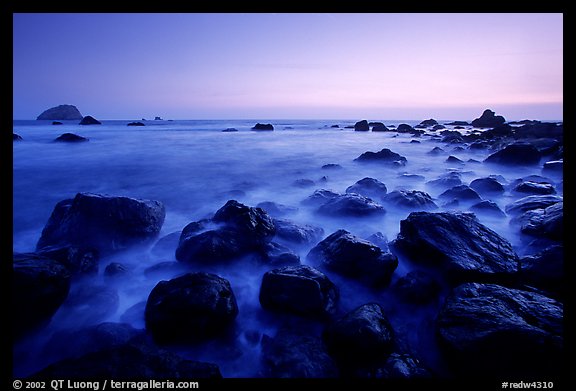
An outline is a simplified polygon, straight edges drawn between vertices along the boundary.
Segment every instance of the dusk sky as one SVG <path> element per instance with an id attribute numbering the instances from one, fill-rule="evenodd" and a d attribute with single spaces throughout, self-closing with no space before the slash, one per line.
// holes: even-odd
<path id="1" fill-rule="evenodd" d="M 99 119 L 133 119 L 161 117 L 171 119 L 421 119 L 427 118 L 472 120 L 489 107 L 509 120 L 520 119 L 562 120 L 563 116 L 563 15 L 559 13 L 449 14 L 426 13 L 390 14 L 307 14 L 167 14 L 13 14 L 13 119 L 34 119 L 45 109 L 62 104 L 75 104 L 83 115 L 91 115 Z"/>

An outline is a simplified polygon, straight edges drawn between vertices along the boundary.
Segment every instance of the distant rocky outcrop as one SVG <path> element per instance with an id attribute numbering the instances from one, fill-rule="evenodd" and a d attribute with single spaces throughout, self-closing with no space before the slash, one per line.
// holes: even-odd
<path id="1" fill-rule="evenodd" d="M 73 142 L 71 143 L 78 142 L 82 142 L 89 141 L 89 139 L 75 134 L 73 133 L 64 133 L 58 137 L 53 141 L 58 142 Z"/>
<path id="2" fill-rule="evenodd" d="M 145 126 L 145 124 L 141 122 L 131 122 L 126 125 L 128 126 Z"/>
<path id="3" fill-rule="evenodd" d="M 481 116 L 472 121 L 472 126 L 477 127 L 481 127 L 492 128 L 502 124 L 505 122 L 505 118 L 502 116 L 496 116 L 494 111 L 490 110 L 491 109 L 486 109 Z"/>
<path id="4" fill-rule="evenodd" d="M 258 123 L 250 129 L 255 130 L 273 131 L 274 129 L 274 128 L 272 124 L 264 124 Z"/>
<path id="5" fill-rule="evenodd" d="M 354 128 L 355 131 L 369 131 L 370 129 L 369 124 L 367 120 L 362 120 L 355 123 Z"/>
<path id="6" fill-rule="evenodd" d="M 46 110 L 37 117 L 37 120 L 82 120 L 83 116 L 75 106 L 71 105 L 60 105 Z"/>
<path id="7" fill-rule="evenodd" d="M 82 125 L 99 125 L 102 123 L 91 116 L 86 116 L 82 118 L 79 124 Z"/>

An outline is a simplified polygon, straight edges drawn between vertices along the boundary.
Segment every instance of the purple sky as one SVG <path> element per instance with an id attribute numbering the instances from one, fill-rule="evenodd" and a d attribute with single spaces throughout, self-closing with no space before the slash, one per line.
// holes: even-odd
<path id="1" fill-rule="evenodd" d="M 486 107 L 509 119 L 563 119 L 563 15 L 558 13 L 452 14 L 425 13 L 391 14 L 264 14 L 14 14 L 13 101 L 13 119 L 34 119 L 47 108 L 61 104 L 75 104 L 83 114 L 102 119 L 132 119 L 160 117 L 175 119 L 309 118 L 324 119 L 418 119 L 429 118 L 470 120 L 479 116 Z"/>

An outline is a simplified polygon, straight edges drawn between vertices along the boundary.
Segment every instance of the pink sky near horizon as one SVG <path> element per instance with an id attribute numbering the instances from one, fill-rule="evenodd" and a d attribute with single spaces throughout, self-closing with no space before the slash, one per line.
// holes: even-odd
<path id="1" fill-rule="evenodd" d="M 173 119 L 312 118 L 343 119 L 366 118 L 373 119 L 420 118 L 473 119 L 488 107 L 509 119 L 563 119 L 563 15 L 558 13 L 480 14 L 339 14 L 13 14 L 13 119 L 33 119 L 47 108 L 61 104 L 75 104 L 83 114 L 105 119 L 152 118 L 156 115 Z"/>

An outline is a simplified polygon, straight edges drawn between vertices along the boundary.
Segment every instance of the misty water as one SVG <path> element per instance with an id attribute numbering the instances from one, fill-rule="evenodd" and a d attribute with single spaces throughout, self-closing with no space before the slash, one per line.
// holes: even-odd
<path id="1" fill-rule="evenodd" d="M 422 190 L 431 195 L 442 210 L 467 210 L 470 204 L 449 205 L 437 197 L 448 188 L 427 183 L 451 171 L 460 172 L 463 184 L 488 175 L 501 175 L 504 183 L 531 175 L 543 175 L 540 167 L 506 167 L 481 163 L 493 150 L 460 148 L 461 144 L 442 143 L 433 131 L 428 131 L 420 137 L 392 132 L 358 132 L 344 127 L 355 124 L 356 120 L 340 120 L 147 121 L 144 127 L 127 127 L 128 121 L 102 121 L 103 125 L 79 126 L 75 120 L 54 127 L 50 121 L 14 121 L 13 131 L 24 139 L 13 144 L 13 252 L 32 252 L 56 203 L 84 192 L 157 200 L 166 206 L 166 218 L 159 237 L 178 232 L 189 223 L 209 217 L 232 198 L 251 207 L 267 200 L 293 207 L 283 218 L 302 224 L 322 227 L 325 236 L 344 228 L 362 239 L 381 231 L 390 242 L 399 233 L 400 223 L 411 211 L 382 203 L 388 212 L 380 217 L 341 218 L 318 215 L 314 207 L 301 203 L 317 189 L 328 189 L 342 193 L 361 178 L 372 177 L 384 183 L 389 192 L 397 189 Z M 144 329 L 144 304 L 152 288 L 160 281 L 175 277 L 179 271 L 144 273 L 146 269 L 161 262 L 175 261 L 174 249 L 152 252 L 152 245 L 101 258 L 98 275 L 73 280 L 69 300 L 94 286 L 104 286 L 118 294 L 117 303 L 104 300 L 61 307 L 46 327 L 14 345 L 14 376 L 27 376 L 54 361 L 55 357 L 47 346 L 55 332 L 73 330 L 105 322 L 126 322 L 139 329 Z M 178 345 L 168 347 L 185 357 L 218 364 L 224 377 L 259 377 L 262 373 L 259 341 L 264 333 L 271 336 L 292 317 L 269 313 L 261 308 L 258 297 L 262 276 L 270 267 L 240 261 L 208 269 L 187 265 L 186 271 L 212 271 L 229 280 L 238 302 L 239 314 L 235 321 L 234 336 L 197 345 Z M 366 303 L 375 301 L 383 307 L 395 330 L 404 336 L 410 348 L 423 364 L 442 374 L 444 370 L 435 342 L 433 322 L 438 302 L 416 309 L 397 301 L 388 289 L 369 289 L 356 282 L 326 271 L 327 275 L 340 289 L 339 315 Z M 505 217 L 477 214 L 480 221 L 510 241 L 519 255 L 524 255 L 529 240 Z M 386 147 L 408 159 L 404 167 L 360 163 L 353 160 L 366 151 L 378 151 Z M 110 262 L 119 262 L 129 270 L 125 276 L 114 279 L 105 278 L 103 271 Z M 526 195 L 508 190 L 492 199 L 503 211 L 507 204 Z M 88 143 L 54 143 L 54 139 L 67 131 L 90 139 Z M 416 267 L 401 255 L 391 283 Z M 289 246 L 307 265 L 306 254 L 314 245 Z M 256 122 L 273 123 L 273 132 L 249 130 Z M 423 119 L 383 121 L 385 125 L 417 124 Z M 322 323 L 309 321 L 310 332 L 321 335 Z M 561 174 L 545 173 L 553 181 L 562 181 Z M 459 158 L 463 163 L 446 162 L 449 154 Z M 446 153 L 429 154 L 434 147 L 441 147 Z M 341 169 L 322 168 L 328 164 L 339 164 Z M 303 179 L 311 180 L 315 183 L 304 187 Z M 221 132 L 234 127 L 238 132 Z M 468 126 L 462 133 L 474 130 Z"/>

